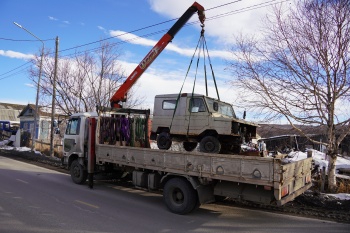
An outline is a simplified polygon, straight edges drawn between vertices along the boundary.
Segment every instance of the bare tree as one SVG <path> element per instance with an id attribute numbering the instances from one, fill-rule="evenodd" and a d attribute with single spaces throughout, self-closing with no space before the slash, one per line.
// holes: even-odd
<path id="1" fill-rule="evenodd" d="M 106 42 L 101 44 L 100 48 L 94 51 L 76 52 L 74 58 L 63 58 L 59 59 L 58 72 L 56 83 L 56 104 L 58 111 L 64 114 L 70 114 L 80 112 L 96 111 L 96 106 L 109 106 L 109 100 L 125 79 L 124 71 L 118 61 L 120 53 L 115 45 Z M 54 60 L 47 55 L 44 60 L 43 71 L 43 78 L 41 84 L 41 102 L 45 105 L 50 106 L 52 95 L 52 88 L 54 64 Z M 130 99 L 126 107 L 133 107 L 142 103 L 143 98 L 135 97 L 132 92 L 129 93 Z M 37 70 L 32 68 L 31 73 L 32 79 L 35 83 Z"/>
<path id="2" fill-rule="evenodd" d="M 272 16 L 268 17 L 263 31 L 259 40 L 241 36 L 237 38 L 237 45 L 231 50 L 238 59 L 230 64 L 230 68 L 236 79 L 233 83 L 238 89 L 243 88 L 241 99 L 247 108 L 253 109 L 269 119 L 284 117 L 301 135 L 308 136 L 301 126 L 306 125 L 320 126 L 326 130 L 327 142 L 318 142 L 309 137 L 309 140 L 326 146 L 329 158 L 328 175 L 328 189 L 333 192 L 336 188 L 335 165 L 340 143 L 350 132 L 350 78 L 349 74 L 350 62 L 350 0 L 304 0 L 297 3 L 295 7 L 290 7 L 286 9 L 281 5 L 275 7 Z"/>

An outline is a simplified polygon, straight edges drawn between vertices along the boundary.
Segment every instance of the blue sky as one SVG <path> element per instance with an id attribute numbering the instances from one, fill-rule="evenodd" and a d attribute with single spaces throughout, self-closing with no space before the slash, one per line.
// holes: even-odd
<path id="1" fill-rule="evenodd" d="M 194 1 L 180 0 L 64 0 L 57 1 L 50 0 L 0 0 L 0 102 L 17 103 L 22 104 L 35 103 L 36 90 L 28 78 L 28 65 L 24 65 L 33 54 L 37 54 L 42 44 L 25 31 L 13 24 L 14 21 L 23 26 L 45 42 L 45 47 L 54 50 L 55 41 L 53 40 L 57 35 L 60 39 L 59 50 L 63 50 L 145 27 L 176 18 L 181 16 Z M 247 0 L 237 1 L 223 0 L 219 1 L 205 0 L 197 0 L 206 9 L 211 9 L 206 12 L 205 34 L 219 87 L 220 97 L 225 101 L 232 103 L 238 94 L 227 83 L 233 76 L 225 70 L 228 60 L 233 59 L 228 51 L 234 44 L 233 35 L 258 33 L 262 19 L 271 8 L 271 6 L 263 7 L 239 13 L 233 12 L 241 9 L 263 3 L 267 5 L 278 1 Z M 183 28 L 176 36 L 171 44 L 163 52 L 142 76 L 135 87 L 140 96 L 146 96 L 145 107 L 152 108 L 153 97 L 157 94 L 178 93 L 182 84 L 191 57 L 199 37 L 201 29 L 199 23 Z M 139 38 L 129 43 L 123 43 L 119 45 L 121 53 L 120 61 L 126 74 L 130 73 L 148 52 L 155 43 L 162 37 L 163 33 L 144 38 Z M 120 37 L 109 39 L 109 42 L 113 43 L 170 28 L 175 21 L 163 24 Z M 97 47 L 98 43 L 87 46 L 81 47 L 80 51 Z M 69 50 L 58 54 L 63 57 L 75 51 Z M 203 93 L 203 86 L 199 81 L 197 93 Z M 191 91 L 192 83 L 187 84 L 184 91 Z M 225 13 L 229 13 L 226 17 L 213 18 Z M 215 93 L 211 87 L 209 95 L 215 97 Z M 194 15 L 191 20 L 198 21 L 198 16 Z"/>

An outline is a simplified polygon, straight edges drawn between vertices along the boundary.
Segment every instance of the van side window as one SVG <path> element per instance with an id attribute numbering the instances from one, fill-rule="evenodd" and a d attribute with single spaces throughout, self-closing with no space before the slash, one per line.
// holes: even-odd
<path id="1" fill-rule="evenodd" d="M 66 133 L 68 135 L 78 135 L 79 133 L 80 122 L 80 118 L 73 118 L 69 120 L 67 124 Z"/>
<path id="2" fill-rule="evenodd" d="M 164 100 L 162 106 L 163 109 L 168 110 L 174 110 L 176 105 L 176 100 Z"/>
<path id="3" fill-rule="evenodd" d="M 206 110 L 205 104 L 202 98 L 192 98 L 191 101 L 191 105 L 190 103 L 191 108 L 191 112 L 205 112 Z"/>

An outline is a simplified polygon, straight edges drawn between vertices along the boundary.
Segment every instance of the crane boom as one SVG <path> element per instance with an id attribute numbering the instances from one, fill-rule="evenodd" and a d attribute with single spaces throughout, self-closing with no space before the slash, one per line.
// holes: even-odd
<path id="1" fill-rule="evenodd" d="M 127 93 L 129 90 L 149 66 L 158 56 L 164 49 L 177 33 L 186 23 L 191 17 L 194 13 L 198 12 L 199 19 L 202 24 L 204 24 L 205 18 L 204 9 L 201 5 L 196 2 L 194 2 L 191 7 L 189 7 L 186 11 L 175 23 L 169 30 L 157 43 L 144 58 L 129 76 L 112 97 L 110 100 L 111 106 L 113 108 L 121 108 L 120 102 L 125 102 L 127 98 Z"/>

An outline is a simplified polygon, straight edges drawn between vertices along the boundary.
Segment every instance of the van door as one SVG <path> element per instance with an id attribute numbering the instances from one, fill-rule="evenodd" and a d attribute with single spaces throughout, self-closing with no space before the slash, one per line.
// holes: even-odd
<path id="1" fill-rule="evenodd" d="M 197 135 L 204 131 L 204 130 L 208 128 L 209 122 L 209 114 L 208 107 L 203 97 L 194 96 L 193 98 L 189 97 L 187 99 L 187 107 L 185 124 L 184 126 L 187 133 L 187 129 L 189 129 L 189 135 Z"/>

